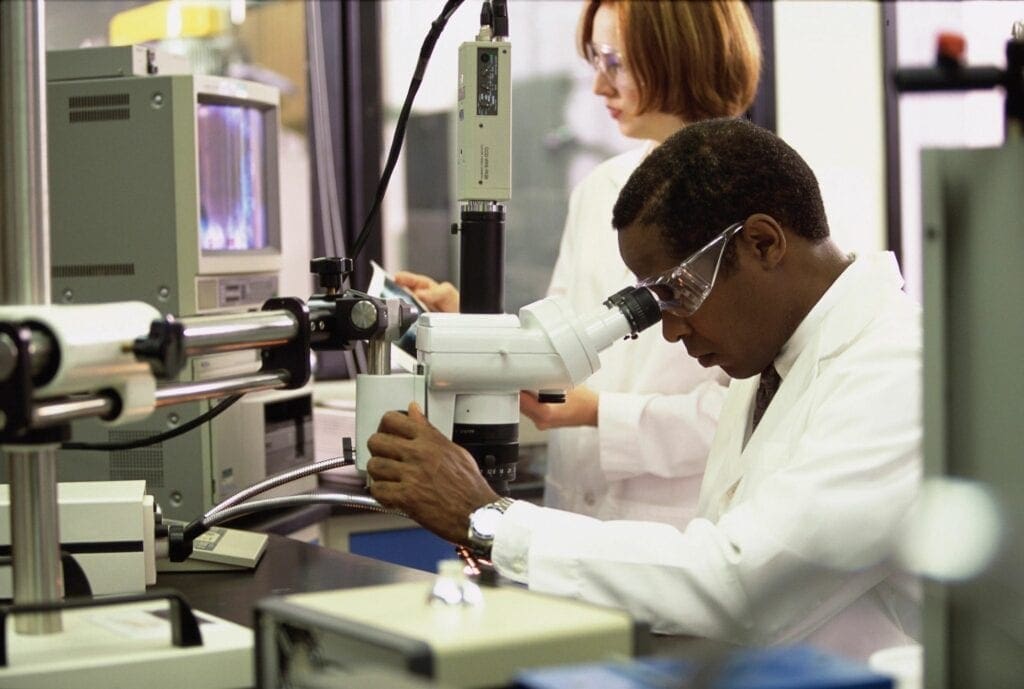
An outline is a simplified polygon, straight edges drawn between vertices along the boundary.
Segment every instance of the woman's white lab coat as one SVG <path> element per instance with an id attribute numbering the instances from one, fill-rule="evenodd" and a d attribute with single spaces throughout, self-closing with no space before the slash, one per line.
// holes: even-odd
<path id="1" fill-rule="evenodd" d="M 860 258 L 839 277 L 775 362 L 784 380 L 755 432 L 745 442 L 758 377 L 731 383 L 701 491 L 699 515 L 683 532 L 663 524 L 600 521 L 518 502 L 502 517 L 492 554 L 500 572 L 535 589 L 624 607 L 662 632 L 691 634 L 746 643 L 771 644 L 805 640 L 860 659 L 881 648 L 909 642 L 918 632 L 917 582 L 894 569 L 887 558 L 893 535 L 915 495 L 921 472 L 921 350 L 920 309 L 901 290 L 902 281 L 891 253 Z"/>
<path id="2" fill-rule="evenodd" d="M 556 429 L 550 433 L 545 503 L 549 506 L 605 519 L 639 519 L 665 522 L 681 528 L 695 515 L 701 479 L 728 378 L 718 369 L 704 369 L 678 344 L 667 343 L 656 326 L 634 340 L 617 343 L 601 354 L 601 369 L 584 384 L 599 393 L 599 426 Z M 612 208 L 624 183 L 649 151 L 651 144 L 612 158 L 598 166 L 574 189 L 549 293 L 567 298 L 576 311 L 590 311 L 612 294 L 636 281 L 619 256 L 616 231 L 611 226 Z"/>

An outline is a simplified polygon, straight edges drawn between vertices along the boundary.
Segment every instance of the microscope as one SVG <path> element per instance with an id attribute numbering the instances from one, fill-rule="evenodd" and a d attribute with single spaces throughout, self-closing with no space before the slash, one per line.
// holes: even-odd
<path id="1" fill-rule="evenodd" d="M 654 296 L 645 288 L 626 287 L 589 313 L 576 314 L 562 297 L 547 298 L 522 307 L 518 317 L 507 314 L 462 314 L 424 313 L 417 323 L 417 367 L 414 373 L 390 373 L 389 366 L 357 377 L 356 466 L 364 473 L 370 456 L 366 443 L 386 411 L 404 410 L 411 401 L 418 402 L 433 425 L 474 456 L 483 475 L 498 493 L 507 492 L 507 484 L 516 478 L 520 390 L 536 390 L 541 402 L 556 403 L 565 401 L 565 390 L 585 380 L 600 368 L 599 353 L 617 340 L 632 337 L 660 320 L 660 311 Z"/>

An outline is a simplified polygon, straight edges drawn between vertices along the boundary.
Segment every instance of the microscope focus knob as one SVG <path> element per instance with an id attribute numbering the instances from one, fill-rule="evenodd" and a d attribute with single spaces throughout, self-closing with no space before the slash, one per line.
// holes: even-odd
<path id="1" fill-rule="evenodd" d="M 566 401 L 566 393 L 563 391 L 539 391 L 538 396 L 538 401 L 542 403 L 553 404 L 564 404 Z"/>

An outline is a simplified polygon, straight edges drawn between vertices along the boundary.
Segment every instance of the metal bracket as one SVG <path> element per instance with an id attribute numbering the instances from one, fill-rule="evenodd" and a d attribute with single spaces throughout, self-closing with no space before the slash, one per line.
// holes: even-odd
<path id="1" fill-rule="evenodd" d="M 297 389 L 305 386 L 311 376 L 311 365 L 309 357 L 311 334 L 310 310 L 302 300 L 290 297 L 271 299 L 264 303 L 261 310 L 285 310 L 292 314 L 298 325 L 297 333 L 293 340 L 279 347 L 263 350 L 261 372 L 270 373 L 283 369 L 289 373 L 289 380 L 284 389 Z"/>
<path id="2" fill-rule="evenodd" d="M 7 444 L 30 445 L 60 443 L 70 438 L 70 427 L 66 424 L 44 429 L 33 430 L 31 427 L 35 388 L 32 378 L 31 365 L 31 353 L 32 331 L 26 324 L 0 323 L 0 335 L 4 335 L 15 348 L 14 365 L 5 379 L 0 382 L 0 445 Z"/>

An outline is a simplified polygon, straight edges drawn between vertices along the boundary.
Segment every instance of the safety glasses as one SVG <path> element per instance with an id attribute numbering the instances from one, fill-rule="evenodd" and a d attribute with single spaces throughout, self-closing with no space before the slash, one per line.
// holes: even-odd
<path id="1" fill-rule="evenodd" d="M 690 256 L 676 267 L 656 276 L 640 281 L 639 286 L 648 288 L 657 297 L 661 311 L 686 318 L 696 312 L 706 299 L 715 283 L 726 247 L 730 239 L 743 228 L 743 223 L 735 223 L 727 228 L 702 248 Z"/>
<path id="2" fill-rule="evenodd" d="M 618 78 L 625 74 L 625 66 L 621 53 L 613 47 L 606 44 L 591 42 L 584 46 L 584 56 L 594 69 L 602 73 L 612 82 L 616 82 Z"/>

